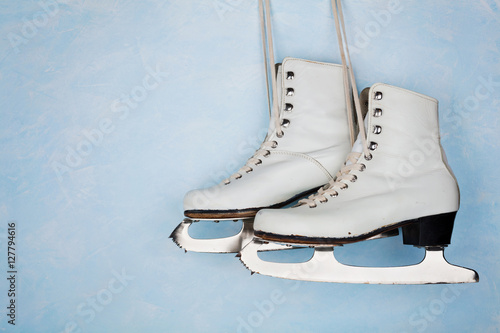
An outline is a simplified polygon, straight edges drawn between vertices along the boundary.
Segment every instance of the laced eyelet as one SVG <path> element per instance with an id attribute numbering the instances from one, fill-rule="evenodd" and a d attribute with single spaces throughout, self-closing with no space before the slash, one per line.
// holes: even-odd
<path id="1" fill-rule="evenodd" d="M 377 149 L 378 145 L 376 142 L 371 142 L 370 141 L 369 146 L 368 148 L 373 151 Z"/>
<path id="2" fill-rule="evenodd" d="M 227 179 L 224 180 L 224 185 L 226 185 L 230 184 L 230 181 Z"/>
<path id="3" fill-rule="evenodd" d="M 348 189 L 348 185 L 347 184 L 343 184 L 345 185 L 339 189 L 344 190 Z"/>
<path id="4" fill-rule="evenodd" d="M 287 88 L 286 95 L 286 96 L 290 96 L 288 97 L 294 96 L 294 89 L 292 88 Z"/>
<path id="5" fill-rule="evenodd" d="M 338 192 L 333 192 L 329 194 L 331 197 L 337 197 L 338 196 Z"/>
<path id="6" fill-rule="evenodd" d="M 281 123 L 281 126 L 285 128 L 289 128 L 288 127 L 290 124 L 290 120 L 286 119 L 283 119 Z"/>
<path id="7" fill-rule="evenodd" d="M 322 198 L 318 201 L 320 201 L 320 203 L 324 203 L 328 202 L 328 199 L 326 198 Z"/>
<path id="8" fill-rule="evenodd" d="M 263 156 L 267 158 L 270 154 L 271 154 L 269 150 L 267 150 L 266 153 L 265 152 Z"/>
<path id="9" fill-rule="evenodd" d="M 378 108 L 375 108 L 373 114 L 374 117 L 378 117 L 382 116 L 382 109 Z"/>
<path id="10" fill-rule="evenodd" d="M 317 207 L 317 206 L 315 203 L 313 206 L 309 205 L 309 208 L 313 208 Z"/>
<path id="11" fill-rule="evenodd" d="M 262 164 L 262 160 L 258 159 L 258 160 L 255 164 L 255 165 L 259 165 Z"/>
<path id="12" fill-rule="evenodd" d="M 360 164 L 360 170 L 358 171 L 362 172 L 366 170 L 366 165 L 364 164 Z"/>
<path id="13" fill-rule="evenodd" d="M 246 172 L 247 173 L 249 173 L 253 171 L 253 168 L 249 168 Z"/>
<path id="14" fill-rule="evenodd" d="M 380 100 L 384 97 L 383 96 L 382 92 L 377 91 L 376 93 L 375 91 L 375 97 L 374 95 L 375 100 Z"/>
<path id="15" fill-rule="evenodd" d="M 284 136 L 284 132 L 280 132 L 282 133 L 278 133 L 276 134 L 278 138 L 282 138 Z"/>
<path id="16" fill-rule="evenodd" d="M 350 181 L 353 183 L 357 181 L 357 176 L 355 175 L 353 175 L 353 177 Z"/>
<path id="17" fill-rule="evenodd" d="M 235 178 L 235 179 L 239 179 L 243 177 L 242 176 L 241 174 L 237 174 Z"/>
<path id="18" fill-rule="evenodd" d="M 278 146 L 278 142 L 277 141 L 273 141 L 272 144 L 272 148 L 276 148 Z"/>
<path id="19" fill-rule="evenodd" d="M 370 154 L 368 155 L 364 155 L 365 160 L 369 161 L 372 160 L 373 156 L 374 155 Z"/>
<path id="20" fill-rule="evenodd" d="M 293 110 L 293 105 L 289 103 L 286 103 L 285 106 L 285 111 L 289 112 Z"/>
<path id="21" fill-rule="evenodd" d="M 289 80 L 293 80 L 294 78 L 294 72 L 290 71 L 289 72 L 288 70 L 286 79 Z"/>
<path id="22" fill-rule="evenodd" d="M 379 134 L 382 132 L 382 128 L 381 126 L 375 125 L 373 128 L 373 133 L 378 135 Z"/>

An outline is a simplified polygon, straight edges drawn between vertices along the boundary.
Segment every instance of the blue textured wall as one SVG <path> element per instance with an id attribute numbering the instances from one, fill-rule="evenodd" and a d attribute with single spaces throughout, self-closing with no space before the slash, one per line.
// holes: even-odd
<path id="1" fill-rule="evenodd" d="M 462 202 L 450 247 L 445 251 L 450 262 L 476 269 L 482 278 L 477 285 L 379 286 L 293 282 L 250 274 L 233 255 L 185 254 L 167 237 L 183 217 L 182 198 L 188 190 L 221 180 L 249 157 L 245 150 L 258 144 L 260 130 L 268 126 L 257 0 L 162 1 L 100 0 L 8 1 L 0 3 L 0 276 L 7 276 L 7 222 L 16 221 L 17 308 L 16 329 L 25 332 L 388 332 L 494 332 L 500 331 L 499 264 L 500 242 L 498 204 L 500 181 L 498 170 L 500 78 L 500 3 L 496 0 L 468 1 L 392 1 L 344 0 L 344 7 L 353 62 L 360 89 L 381 81 L 439 98 L 442 141 L 461 188 Z M 329 0 L 272 0 L 276 52 L 278 61 L 287 56 L 339 63 L 339 58 Z M 338 250 L 338 257 L 346 263 L 400 265 L 419 261 L 423 251 L 402 244 L 400 237 L 346 246 Z M 0 306 L 6 313 L 8 284 L 1 277 Z M 0 329 L 12 329 L 5 314 L 0 317 Z M 228 234 L 235 227 L 221 224 Z"/>

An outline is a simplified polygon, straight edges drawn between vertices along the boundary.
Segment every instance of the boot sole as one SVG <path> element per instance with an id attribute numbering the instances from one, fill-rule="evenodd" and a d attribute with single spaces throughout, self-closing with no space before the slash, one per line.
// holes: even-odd
<path id="1" fill-rule="evenodd" d="M 194 219 L 211 219 L 215 220 L 220 219 L 231 219 L 252 218 L 256 215 L 259 210 L 264 209 L 274 209 L 281 208 L 303 197 L 307 196 L 316 192 L 322 186 L 320 186 L 313 189 L 302 192 L 287 200 L 283 202 L 275 204 L 270 206 L 253 208 L 242 209 L 228 210 L 188 210 L 184 211 L 184 215 L 189 218 Z"/>
<path id="2" fill-rule="evenodd" d="M 310 237 L 295 235 L 289 235 L 287 236 L 259 231 L 255 231 L 255 236 L 267 241 L 281 242 L 295 244 L 318 245 L 339 245 L 353 243 L 366 240 L 384 233 L 390 232 L 401 227 L 403 232 L 403 243 L 407 245 L 411 245 L 424 247 L 443 246 L 450 244 L 454 221 L 457 212 L 446 213 L 422 217 L 401 222 L 380 228 L 365 234 L 353 237 L 344 238 Z"/>

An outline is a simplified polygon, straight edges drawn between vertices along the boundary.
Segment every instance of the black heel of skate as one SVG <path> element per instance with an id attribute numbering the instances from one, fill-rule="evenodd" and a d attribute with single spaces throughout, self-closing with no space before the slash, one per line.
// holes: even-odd
<path id="1" fill-rule="evenodd" d="M 440 247 L 450 244 L 454 221 L 457 212 L 450 212 L 452 213 L 447 213 L 423 217 L 409 221 L 410 223 L 402 227 L 403 239 L 403 244 L 425 247 L 439 246 Z"/>

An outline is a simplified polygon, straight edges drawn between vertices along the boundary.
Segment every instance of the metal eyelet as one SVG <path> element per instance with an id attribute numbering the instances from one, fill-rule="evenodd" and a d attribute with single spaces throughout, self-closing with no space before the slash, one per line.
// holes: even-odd
<path id="1" fill-rule="evenodd" d="M 289 72 L 288 70 L 286 79 L 289 80 L 293 80 L 294 78 L 294 72 L 290 71 Z"/>
<path id="2" fill-rule="evenodd" d="M 376 142 L 371 142 L 370 141 L 369 146 L 368 148 L 373 151 L 377 149 L 378 145 Z"/>
<path id="3" fill-rule="evenodd" d="M 366 170 L 366 165 L 364 164 L 360 164 L 360 170 L 358 171 L 362 172 Z"/>
<path id="4" fill-rule="evenodd" d="M 285 106 L 285 111 L 288 111 L 289 112 L 293 110 L 293 105 L 289 103 L 286 103 Z"/>
<path id="5" fill-rule="evenodd" d="M 286 119 L 283 119 L 281 123 L 281 126 L 285 128 L 289 128 L 288 127 L 290 124 L 290 120 Z"/>
<path id="6" fill-rule="evenodd" d="M 382 132 L 382 128 L 381 126 L 375 125 L 373 128 L 373 133 L 378 135 L 379 134 Z"/>
<path id="7" fill-rule="evenodd" d="M 348 189 L 348 185 L 347 184 L 343 184 L 345 185 L 339 189 L 342 190 L 344 190 Z"/>
<path id="8" fill-rule="evenodd" d="M 356 174 L 355 176 L 354 174 L 353 177 L 350 181 L 352 182 L 356 182 L 357 178 Z"/>
<path id="9" fill-rule="evenodd" d="M 364 155 L 365 160 L 368 161 L 372 160 L 373 156 L 374 155 L 370 154 L 368 155 Z"/>
<path id="10" fill-rule="evenodd" d="M 294 96 L 294 89 L 292 88 L 287 88 L 286 95 L 287 96 Z"/>
<path id="11" fill-rule="evenodd" d="M 374 95 L 375 100 L 380 100 L 384 97 L 383 96 L 382 92 L 377 91 L 376 93 L 375 91 L 375 97 Z"/>
<path id="12" fill-rule="evenodd" d="M 282 131 L 281 133 L 277 133 L 276 135 L 278 138 L 282 138 L 284 136 L 284 132 Z"/>
<path id="13" fill-rule="evenodd" d="M 373 113 L 374 118 L 375 117 L 379 117 L 382 116 L 382 109 L 378 108 L 376 108 Z"/>
<path id="14" fill-rule="evenodd" d="M 276 148 L 278 146 L 278 142 L 277 141 L 273 141 L 272 144 L 272 148 Z"/>

